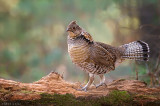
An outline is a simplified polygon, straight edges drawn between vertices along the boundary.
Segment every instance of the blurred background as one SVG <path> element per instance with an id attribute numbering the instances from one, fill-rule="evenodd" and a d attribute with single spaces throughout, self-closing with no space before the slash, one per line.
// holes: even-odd
<path id="1" fill-rule="evenodd" d="M 149 62 L 127 61 L 120 65 L 116 70 L 106 74 L 106 81 L 110 82 L 114 80 L 122 78 L 125 79 L 136 79 L 144 81 L 151 86 L 155 86 L 160 85 L 160 70 L 159 66 L 160 62 L 159 60 L 160 46 L 160 0 L 0 0 L 0 78 L 10 79 L 23 82 L 31 82 L 36 81 L 50 73 L 51 71 L 55 71 L 59 73 L 63 76 L 65 80 L 73 82 L 77 82 L 78 81 L 83 82 L 87 82 L 87 74 L 79 69 L 74 65 L 72 63 L 67 51 L 67 34 L 65 31 L 68 24 L 73 20 L 77 20 L 77 23 L 93 36 L 94 40 L 117 46 L 137 40 L 142 40 L 148 43 L 151 49 L 150 60 Z"/>

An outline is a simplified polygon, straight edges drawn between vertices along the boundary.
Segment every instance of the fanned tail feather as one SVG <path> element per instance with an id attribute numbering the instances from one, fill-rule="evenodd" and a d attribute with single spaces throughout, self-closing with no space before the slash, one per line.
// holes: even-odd
<path id="1" fill-rule="evenodd" d="M 149 59 L 149 52 L 150 52 L 148 44 L 142 41 L 135 41 L 128 44 L 125 44 L 120 47 L 123 47 L 125 49 L 124 53 L 122 57 L 123 58 L 127 59 L 131 59 L 143 61 L 148 61 Z"/>

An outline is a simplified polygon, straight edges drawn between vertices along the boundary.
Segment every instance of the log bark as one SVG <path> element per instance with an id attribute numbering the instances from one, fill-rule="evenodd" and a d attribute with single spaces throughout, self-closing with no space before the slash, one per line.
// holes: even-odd
<path id="1" fill-rule="evenodd" d="M 92 105 L 95 101 L 99 102 L 99 105 L 123 105 L 127 103 L 127 105 L 134 105 L 132 104 L 141 105 L 151 105 L 149 104 L 159 105 L 160 103 L 160 87 L 158 88 L 148 88 L 146 83 L 141 81 L 135 80 L 126 80 L 124 79 L 116 80 L 106 86 L 102 86 L 98 88 L 94 87 L 96 86 L 91 86 L 91 88 L 89 88 L 87 92 L 81 91 L 76 90 L 81 88 L 80 87 L 81 83 L 77 82 L 78 83 L 71 83 L 64 80 L 63 80 L 62 76 L 57 73 L 53 72 L 48 75 L 42 78 L 38 81 L 31 83 L 23 83 L 10 80 L 0 79 L 0 104 L 3 105 L 9 105 L 7 104 L 13 105 L 34 104 L 38 104 L 45 103 L 45 101 L 49 101 L 45 104 L 48 105 L 52 104 L 55 105 L 59 105 L 56 103 L 60 103 L 62 102 L 57 102 L 55 101 L 57 97 L 56 96 L 61 100 L 60 95 L 62 95 L 63 100 L 68 103 L 68 102 L 66 98 L 72 96 L 70 97 L 76 101 L 77 102 L 72 102 L 74 101 L 69 99 L 69 100 L 71 104 L 81 103 L 81 101 Z M 124 98 L 126 97 L 129 98 L 124 100 L 121 98 Z M 66 95 L 70 95 L 71 96 L 66 96 Z M 91 101 L 94 100 L 93 102 Z"/>

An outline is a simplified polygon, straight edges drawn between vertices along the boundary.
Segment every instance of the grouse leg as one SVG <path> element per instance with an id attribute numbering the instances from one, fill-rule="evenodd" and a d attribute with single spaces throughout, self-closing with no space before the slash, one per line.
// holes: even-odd
<path id="1" fill-rule="evenodd" d="M 105 83 L 105 76 L 102 74 L 99 75 L 100 79 L 100 82 L 97 86 L 96 84 L 96 88 L 97 88 L 104 85 L 107 86 Z"/>
<path id="2" fill-rule="evenodd" d="M 79 90 L 83 91 L 87 91 L 87 88 L 93 83 L 94 79 L 94 74 L 90 74 L 89 72 L 89 80 L 87 84 Z"/>

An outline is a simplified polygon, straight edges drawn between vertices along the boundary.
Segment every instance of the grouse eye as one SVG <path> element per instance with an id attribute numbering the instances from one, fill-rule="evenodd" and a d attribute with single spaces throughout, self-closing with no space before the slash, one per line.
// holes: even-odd
<path id="1" fill-rule="evenodd" d="M 75 30 L 75 27 L 72 28 Z"/>

